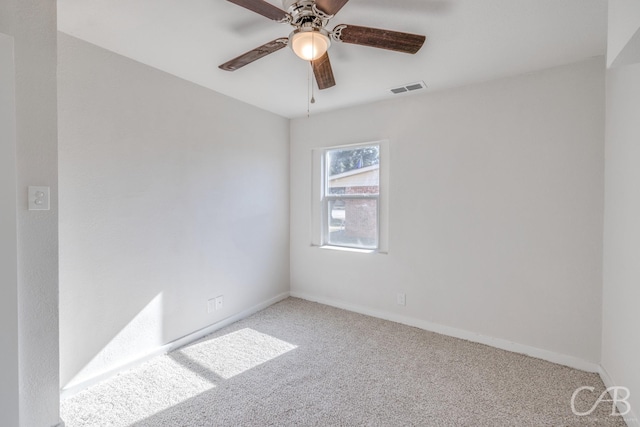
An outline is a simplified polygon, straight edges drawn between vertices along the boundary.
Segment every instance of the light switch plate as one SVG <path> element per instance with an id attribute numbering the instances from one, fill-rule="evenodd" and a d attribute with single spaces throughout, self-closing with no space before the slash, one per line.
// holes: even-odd
<path id="1" fill-rule="evenodd" d="M 50 210 L 50 187 L 42 186 L 28 186 L 28 210 Z"/>

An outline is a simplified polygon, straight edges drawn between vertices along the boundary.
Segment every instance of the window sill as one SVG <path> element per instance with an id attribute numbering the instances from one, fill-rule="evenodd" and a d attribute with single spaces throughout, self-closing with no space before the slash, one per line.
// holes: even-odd
<path id="1" fill-rule="evenodd" d="M 311 245 L 312 247 L 316 247 L 320 249 L 339 251 L 346 252 L 360 253 L 369 254 L 387 254 L 387 252 L 382 252 L 378 249 L 363 249 L 347 247 L 327 245 Z"/>

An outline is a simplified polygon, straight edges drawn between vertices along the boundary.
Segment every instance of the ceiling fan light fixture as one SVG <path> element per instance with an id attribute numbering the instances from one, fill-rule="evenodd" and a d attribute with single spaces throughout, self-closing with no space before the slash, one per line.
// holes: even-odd
<path id="1" fill-rule="evenodd" d="M 289 45 L 297 56 L 306 61 L 313 61 L 323 56 L 327 51 L 331 44 L 330 38 L 329 37 L 325 30 L 321 29 L 303 27 L 292 32 L 289 37 Z"/>

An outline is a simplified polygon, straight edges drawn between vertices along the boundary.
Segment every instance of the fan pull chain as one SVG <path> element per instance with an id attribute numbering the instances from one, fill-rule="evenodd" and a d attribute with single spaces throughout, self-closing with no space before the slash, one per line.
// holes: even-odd
<path id="1" fill-rule="evenodd" d="M 311 104 L 315 104 L 316 101 L 315 100 L 314 92 L 315 88 L 314 86 L 315 74 L 314 75 L 311 71 L 312 65 L 312 63 L 310 63 L 310 72 L 312 77 L 311 78 L 311 97 L 310 102 Z"/>
<path id="2" fill-rule="evenodd" d="M 315 73 L 312 73 L 313 69 L 313 60 L 312 60 L 308 63 L 310 64 L 310 68 L 309 72 L 311 76 L 310 80 L 311 88 L 311 94 L 310 103 L 313 104 L 315 103 L 314 92 L 314 83 Z M 315 49 L 316 45 L 315 40 L 314 42 L 315 37 L 315 33 L 311 33 L 312 37 L 312 57 L 315 57 L 316 55 Z"/>
<path id="3" fill-rule="evenodd" d="M 307 106 L 307 117 L 310 118 L 310 106 L 316 102 L 314 92 L 314 82 L 315 76 L 313 72 L 313 65 L 312 61 L 309 62 L 308 77 L 308 85 L 307 90 L 308 88 L 307 101 L 308 101 Z"/>
<path id="4" fill-rule="evenodd" d="M 311 67 L 309 67 L 308 72 L 307 91 L 307 118 L 310 118 L 310 113 L 311 93 L 311 89 L 312 85 L 311 80 Z"/>

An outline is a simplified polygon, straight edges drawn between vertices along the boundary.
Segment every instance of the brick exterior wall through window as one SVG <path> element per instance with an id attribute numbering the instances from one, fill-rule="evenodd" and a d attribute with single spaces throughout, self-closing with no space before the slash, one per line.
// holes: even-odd
<path id="1" fill-rule="evenodd" d="M 370 239 L 375 239 L 377 232 L 377 200 L 369 199 L 347 199 L 345 202 L 345 212 L 344 235 L 348 237 Z M 369 187 L 345 187 L 345 195 L 354 194 L 378 194 L 378 186 L 371 186 Z"/>

